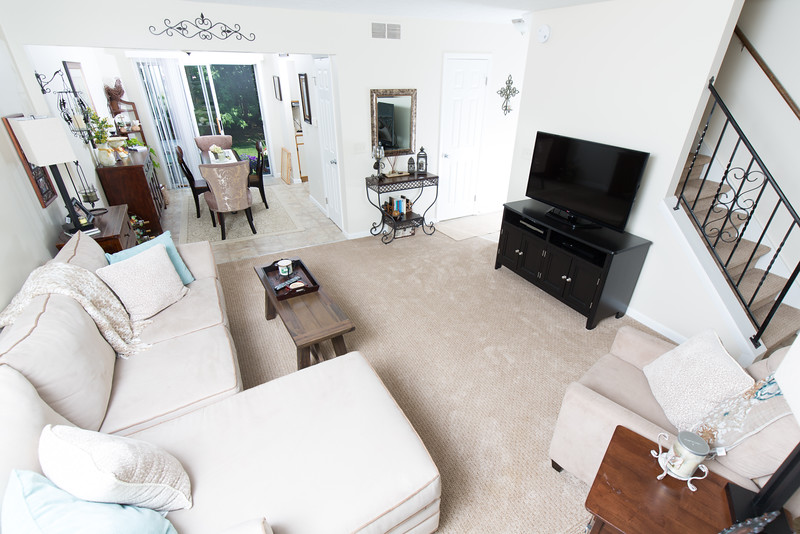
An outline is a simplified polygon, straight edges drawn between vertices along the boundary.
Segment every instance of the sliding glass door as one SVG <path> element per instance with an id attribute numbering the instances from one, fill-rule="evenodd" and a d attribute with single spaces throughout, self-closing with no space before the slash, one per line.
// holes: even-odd
<path id="1" fill-rule="evenodd" d="M 212 65 L 186 65 L 185 70 L 197 128 L 200 135 L 215 135 L 222 134 L 231 135 L 233 139 L 233 148 L 240 154 L 256 155 L 256 142 L 265 138 L 265 134 L 256 79 L 255 65 L 210 64 Z"/>

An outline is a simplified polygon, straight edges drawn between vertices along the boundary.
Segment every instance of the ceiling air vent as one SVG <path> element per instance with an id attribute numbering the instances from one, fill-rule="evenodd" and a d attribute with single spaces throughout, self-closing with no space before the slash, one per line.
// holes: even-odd
<path id="1" fill-rule="evenodd" d="M 386 24 L 382 23 L 376 23 L 372 22 L 372 38 L 379 39 L 386 39 Z"/>
<path id="2" fill-rule="evenodd" d="M 387 24 L 387 39 L 401 39 L 401 28 L 400 24 Z"/>

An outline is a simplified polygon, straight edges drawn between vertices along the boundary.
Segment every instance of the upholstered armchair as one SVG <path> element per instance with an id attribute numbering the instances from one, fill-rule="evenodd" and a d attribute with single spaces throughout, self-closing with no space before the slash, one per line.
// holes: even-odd
<path id="1" fill-rule="evenodd" d="M 205 180 L 199 179 L 195 179 L 184 159 L 183 155 L 183 151 L 180 146 L 176 146 L 176 154 L 179 165 L 187 181 L 192 193 L 196 207 L 197 218 L 200 218 L 199 195 L 210 190 Z"/>
<path id="2" fill-rule="evenodd" d="M 232 136 L 228 135 L 207 135 L 195 137 L 195 142 L 198 148 L 202 152 L 208 152 L 212 145 L 216 145 L 223 149 L 232 149 Z"/>
<path id="3" fill-rule="evenodd" d="M 224 214 L 232 212 L 244 211 L 253 234 L 257 233 L 253 220 L 252 211 L 252 196 L 248 185 L 249 161 L 238 161 L 233 163 L 215 164 L 199 164 L 200 173 L 211 190 L 203 194 L 211 212 L 212 222 L 216 227 L 216 219 L 219 219 L 222 239 L 226 238 Z"/>

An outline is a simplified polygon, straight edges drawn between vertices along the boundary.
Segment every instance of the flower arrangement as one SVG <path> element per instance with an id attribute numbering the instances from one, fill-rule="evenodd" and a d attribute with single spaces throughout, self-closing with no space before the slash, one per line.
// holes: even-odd
<path id="1" fill-rule="evenodd" d="M 223 149 L 220 147 L 214 144 L 213 144 L 209 147 L 209 151 L 215 154 L 219 154 L 218 155 L 223 153 Z"/>

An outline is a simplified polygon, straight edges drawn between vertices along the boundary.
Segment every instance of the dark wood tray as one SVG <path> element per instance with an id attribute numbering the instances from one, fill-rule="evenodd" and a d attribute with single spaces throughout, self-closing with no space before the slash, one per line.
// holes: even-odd
<path id="1" fill-rule="evenodd" d="M 292 273 L 286 277 L 279 274 L 278 265 L 279 259 L 269 265 L 260 267 L 256 267 L 260 278 L 266 289 L 274 294 L 277 300 L 280 301 L 298 296 L 315 292 L 319 290 L 319 286 L 314 277 L 300 259 L 295 258 L 290 260 L 292 261 Z M 292 290 L 288 286 L 276 291 L 275 286 L 295 276 L 300 276 L 300 280 L 306 285 Z"/>

